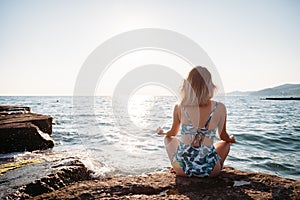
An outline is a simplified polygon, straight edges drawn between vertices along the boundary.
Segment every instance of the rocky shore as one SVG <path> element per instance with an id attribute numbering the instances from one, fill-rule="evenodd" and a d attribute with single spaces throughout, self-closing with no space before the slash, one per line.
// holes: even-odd
<path id="1" fill-rule="evenodd" d="M 168 172 L 148 174 L 144 175 L 93 179 L 90 175 L 91 172 L 78 160 L 70 160 L 61 165 L 56 166 L 58 170 L 33 182 L 19 188 L 13 193 L 5 197 L 5 199 L 33 199 L 37 200 L 48 199 L 206 199 L 231 199 L 291 199 L 293 200 L 300 199 L 300 181 L 278 177 L 278 176 L 259 173 L 247 172 L 243 172 L 226 167 L 218 177 L 214 178 L 195 178 L 177 177 L 174 173 Z"/>

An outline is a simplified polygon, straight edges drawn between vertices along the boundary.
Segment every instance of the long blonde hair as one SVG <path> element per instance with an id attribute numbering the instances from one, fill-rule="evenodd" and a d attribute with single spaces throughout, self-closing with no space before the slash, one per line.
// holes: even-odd
<path id="1" fill-rule="evenodd" d="M 210 73 L 205 67 L 197 66 L 192 69 L 189 74 L 187 78 L 188 79 L 185 79 L 181 88 L 181 105 L 186 106 L 191 105 L 196 106 L 203 106 L 208 104 L 210 99 L 213 97 L 216 89 L 216 86 L 213 84 L 211 75 Z"/>

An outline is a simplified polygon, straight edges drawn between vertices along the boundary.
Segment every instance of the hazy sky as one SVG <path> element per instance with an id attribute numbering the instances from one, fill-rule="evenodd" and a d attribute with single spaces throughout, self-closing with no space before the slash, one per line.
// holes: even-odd
<path id="1" fill-rule="evenodd" d="M 156 1 L 144 0 L 130 1 L 126 0 L 120 1 L 100 1 L 28 0 L 19 1 L 9 0 L 0 0 L 0 95 L 72 95 L 77 75 L 82 65 L 92 51 L 104 42 L 114 36 L 130 30 L 142 28 L 158 28 L 172 30 L 188 37 L 200 45 L 213 61 L 220 75 L 226 92 L 237 90 L 256 90 L 279 85 L 285 83 L 300 83 L 300 1 L 294 0 L 247 0 L 173 1 Z M 116 77 L 114 72 L 122 67 L 123 75 L 131 69 L 125 65 L 134 66 L 147 64 L 152 61 L 159 64 L 159 56 L 162 64 L 184 66 L 184 62 L 176 58 L 168 63 L 168 55 L 156 55 L 157 52 L 143 52 L 144 56 L 132 55 L 124 58 L 111 66 L 112 73 L 106 75 L 101 81 L 111 83 L 104 85 L 101 90 L 105 93 L 112 92 L 116 83 L 122 76 L 121 72 Z M 181 67 L 185 73 L 185 67 Z"/>

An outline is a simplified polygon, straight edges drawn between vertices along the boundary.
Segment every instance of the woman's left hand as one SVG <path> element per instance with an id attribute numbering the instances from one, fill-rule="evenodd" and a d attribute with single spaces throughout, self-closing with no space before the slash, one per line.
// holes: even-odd
<path id="1" fill-rule="evenodd" d="M 165 134 L 162 128 L 160 127 L 158 127 L 156 131 L 157 134 L 160 135 L 165 135 Z"/>

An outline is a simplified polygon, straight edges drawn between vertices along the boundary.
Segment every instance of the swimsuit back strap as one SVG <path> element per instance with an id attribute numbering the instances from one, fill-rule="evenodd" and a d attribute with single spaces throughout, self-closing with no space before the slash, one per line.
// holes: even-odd
<path id="1" fill-rule="evenodd" d="M 205 124 L 204 127 L 205 128 L 207 129 L 207 127 L 213 115 L 217 108 L 218 104 L 218 103 L 217 101 L 211 112 L 208 118 L 208 119 Z"/>

